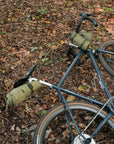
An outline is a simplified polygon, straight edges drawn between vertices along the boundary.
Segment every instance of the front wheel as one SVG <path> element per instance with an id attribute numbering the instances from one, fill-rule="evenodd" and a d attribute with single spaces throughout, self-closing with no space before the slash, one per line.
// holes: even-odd
<path id="1" fill-rule="evenodd" d="M 114 77 L 114 40 L 108 40 L 104 42 L 99 46 L 99 49 L 98 56 L 101 63 L 105 70 L 113 77 Z"/>
<path id="2" fill-rule="evenodd" d="M 43 117 L 39 123 L 37 127 L 34 135 L 34 139 L 33 144 L 69 144 L 73 143 L 65 118 L 64 114 L 66 113 L 68 117 L 73 133 L 74 136 L 76 137 L 78 133 L 77 132 L 73 123 L 71 120 L 71 118 L 69 115 L 67 110 L 66 109 L 64 104 L 57 105 L 59 106 L 54 107 L 47 112 Z M 100 109 L 94 105 L 82 102 L 72 102 L 68 103 L 70 109 L 79 127 L 80 131 L 83 131 L 96 114 Z M 114 118 L 112 118 L 108 121 L 109 125 L 107 124 L 104 128 L 104 129 L 99 132 L 99 135 L 96 135 L 95 138 L 96 143 L 102 144 L 104 143 L 108 143 L 112 144 L 114 141 L 114 136 L 113 138 L 114 132 Z M 92 134 L 92 133 L 96 128 L 98 125 L 107 114 L 105 111 L 102 111 L 90 126 L 86 131 L 86 134 Z M 109 126 L 110 124 L 110 128 Z"/>

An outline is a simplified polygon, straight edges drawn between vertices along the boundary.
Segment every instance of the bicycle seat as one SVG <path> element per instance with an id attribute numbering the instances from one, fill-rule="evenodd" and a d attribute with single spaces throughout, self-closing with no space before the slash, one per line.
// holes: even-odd
<path id="1" fill-rule="evenodd" d="M 33 67 L 29 70 L 25 76 L 15 82 L 13 87 L 16 88 L 24 84 L 28 81 L 29 78 L 32 74 L 36 67 L 36 63 L 34 66 L 33 64 Z"/>

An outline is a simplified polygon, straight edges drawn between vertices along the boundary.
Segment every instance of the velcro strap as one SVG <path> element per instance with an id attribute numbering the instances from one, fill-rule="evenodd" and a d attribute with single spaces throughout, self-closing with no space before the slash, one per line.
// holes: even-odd
<path id="1" fill-rule="evenodd" d="M 80 47 L 84 47 L 83 46 L 86 41 L 86 39 L 85 39 L 80 46 Z"/>
<path id="2" fill-rule="evenodd" d="M 27 83 L 27 85 L 30 89 L 31 90 L 31 94 L 34 92 L 33 87 L 31 83 Z"/>

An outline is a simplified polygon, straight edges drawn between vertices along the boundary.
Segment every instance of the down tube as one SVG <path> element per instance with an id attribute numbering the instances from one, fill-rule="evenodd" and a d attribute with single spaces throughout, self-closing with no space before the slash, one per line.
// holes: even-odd
<path id="1" fill-rule="evenodd" d="M 70 72 L 76 63 L 83 51 L 81 49 L 78 55 L 77 55 L 68 69 L 65 74 L 60 81 L 58 85 L 58 87 L 62 87 L 61 86 Z"/>
<path id="2" fill-rule="evenodd" d="M 110 92 L 109 91 L 102 76 L 97 64 L 92 53 L 92 50 L 88 49 L 87 52 L 88 50 L 89 57 L 90 57 L 95 69 L 97 73 L 102 86 L 103 86 L 104 89 L 106 93 L 108 98 L 111 98 Z"/>

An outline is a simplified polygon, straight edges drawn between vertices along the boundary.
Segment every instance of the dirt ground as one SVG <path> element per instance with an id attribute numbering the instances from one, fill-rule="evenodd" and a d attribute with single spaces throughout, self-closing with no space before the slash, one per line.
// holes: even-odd
<path id="1" fill-rule="evenodd" d="M 113 4 L 113 0 L 53 0 L 0 0 L 0 104 L 0 144 L 28 144 L 32 143 L 34 130 L 35 130 L 36 126 L 44 113 L 49 109 L 58 103 L 57 93 L 46 86 L 42 86 L 38 91 L 33 94 L 28 98 L 17 106 L 9 107 L 11 108 L 6 109 L 5 96 L 8 93 L 13 89 L 13 85 L 16 80 L 24 76 L 30 69 L 34 64 L 37 64 L 36 70 L 33 74 L 33 76 L 57 85 L 61 78 L 65 73 L 65 72 L 70 65 L 73 59 L 73 58 L 70 54 L 69 58 L 67 55 L 68 51 L 69 35 L 70 32 L 75 30 L 77 23 L 80 18 L 79 13 L 81 12 L 90 13 L 99 16 L 95 18 L 100 25 L 96 29 L 91 22 L 83 22 L 81 28 L 89 31 L 93 33 L 93 39 L 91 44 L 91 48 L 96 49 L 100 43 L 108 39 L 114 39 L 114 16 L 113 18 L 114 12 L 112 8 Z M 63 87 L 73 91 L 93 98 L 101 101 L 106 102 L 107 98 L 104 92 L 99 83 L 98 78 L 90 60 L 87 55 L 86 55 L 81 58 L 81 62 L 80 66 L 75 66 L 64 83 Z M 97 61 L 107 85 L 111 94 L 114 95 L 114 81 L 109 74 L 106 73 L 99 62 Z M 76 98 L 71 98 L 72 100 L 76 100 Z M 86 88 L 82 86 L 85 84 Z"/>

